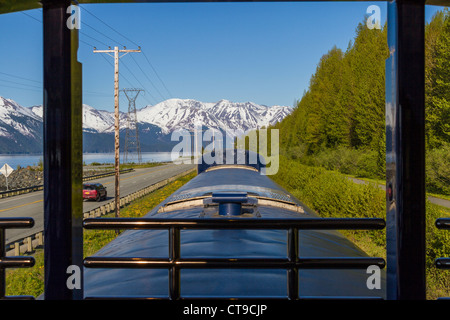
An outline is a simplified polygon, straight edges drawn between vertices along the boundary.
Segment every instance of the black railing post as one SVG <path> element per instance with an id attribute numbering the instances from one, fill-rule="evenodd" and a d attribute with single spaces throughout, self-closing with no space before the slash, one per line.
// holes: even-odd
<path id="1" fill-rule="evenodd" d="M 34 220 L 31 218 L 0 218 L 0 300 L 7 298 L 6 295 L 6 277 L 5 268 L 15 268 L 30 267 L 34 266 L 35 261 L 33 257 L 6 257 L 7 252 L 5 246 L 5 233 L 6 229 L 15 228 L 32 228 L 34 225 Z M 16 296 L 13 298 L 20 299 L 24 298 L 27 299 L 32 299 L 35 297 L 27 296 Z"/>
<path id="2" fill-rule="evenodd" d="M 5 272 L 4 268 L 0 267 L 0 299 L 4 298 L 6 293 L 5 290 L 6 286 L 5 279 Z M 2 228 L 0 228 L 0 260 L 4 257 L 6 256 L 5 241 L 5 230 Z"/>
<path id="3" fill-rule="evenodd" d="M 425 282 L 425 129 L 424 30 L 424 0 L 397 0 L 388 3 L 388 41 L 390 56 L 386 63 L 386 193 L 387 281 L 387 298 L 397 300 L 425 299 L 426 288 Z"/>
<path id="4" fill-rule="evenodd" d="M 69 0 L 43 0 L 43 41 L 44 97 L 43 110 L 44 132 L 44 232 L 45 242 L 44 246 L 45 262 L 44 298 L 51 300 L 69 300 L 82 298 L 82 217 L 82 153 L 81 80 L 81 66 L 76 60 L 76 51 L 78 47 L 78 33 L 76 29 L 69 29 L 67 21 L 71 15 L 66 12 L 71 3 Z M 76 283 L 81 285 L 80 289 L 77 285 L 70 289 L 65 281 L 73 275 Z M 68 270 L 69 266 L 77 266 L 79 273 L 75 274 L 70 274 L 70 269 L 77 273 L 73 267 Z"/>
<path id="5" fill-rule="evenodd" d="M 288 261 L 292 263 L 296 263 L 298 259 L 299 242 L 298 235 L 298 228 L 289 228 L 288 230 L 287 249 Z M 288 298 L 291 300 L 297 300 L 299 296 L 299 284 L 298 286 L 299 281 L 298 268 L 294 267 L 287 270 L 288 288 Z"/>
<path id="6" fill-rule="evenodd" d="M 172 263 L 180 258 L 180 229 L 176 227 L 169 227 L 169 259 Z M 179 268 L 175 265 L 170 267 L 169 274 L 169 296 L 171 300 L 175 300 L 179 299 L 180 295 L 180 272 Z"/>

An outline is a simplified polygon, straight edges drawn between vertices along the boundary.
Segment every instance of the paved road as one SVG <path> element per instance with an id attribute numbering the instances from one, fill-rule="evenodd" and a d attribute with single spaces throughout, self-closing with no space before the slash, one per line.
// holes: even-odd
<path id="1" fill-rule="evenodd" d="M 36 233 L 43 230 L 43 204 L 43 190 L 30 193 L 24 194 L 2 199 L 0 199 L 0 217 L 32 217 L 36 223 L 32 229 L 12 229 L 6 231 L 5 240 L 7 244 L 14 241 Z M 151 185 L 186 171 L 194 167 L 194 165 L 183 165 L 169 164 L 150 168 L 137 169 L 133 172 L 122 174 L 120 181 L 120 198 Z M 92 210 L 104 204 L 114 200 L 114 176 L 113 176 L 90 181 L 89 182 L 96 182 L 101 183 L 107 187 L 107 199 L 99 202 L 93 201 L 83 201 L 83 212 Z"/>
<path id="2" fill-rule="evenodd" d="M 450 201 L 445 199 L 438 198 L 430 196 L 428 196 L 428 199 L 431 203 L 450 208 Z M 367 181 L 350 177 L 348 177 L 348 178 L 356 183 L 360 184 L 364 184 L 368 183 Z M 381 189 L 385 190 L 385 185 L 380 184 L 377 186 L 381 188 Z"/>

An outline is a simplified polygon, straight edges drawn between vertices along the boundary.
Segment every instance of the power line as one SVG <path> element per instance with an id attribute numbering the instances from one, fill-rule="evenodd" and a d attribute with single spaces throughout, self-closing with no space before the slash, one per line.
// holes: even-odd
<path id="1" fill-rule="evenodd" d="M 94 48 L 95 46 L 83 40 L 79 39 L 80 42 Z"/>
<path id="2" fill-rule="evenodd" d="M 114 42 L 116 42 L 122 46 L 125 46 L 122 43 L 118 42 L 105 34 L 94 28 L 85 22 L 83 20 L 83 26 L 87 26 L 98 33 L 102 35 L 110 40 Z"/>
<path id="3" fill-rule="evenodd" d="M 115 32 L 121 36 L 129 41 L 136 46 L 140 47 L 139 46 L 136 42 L 135 42 L 130 39 L 124 35 L 122 34 L 118 31 L 102 20 L 88 10 L 87 10 L 85 6 L 82 6 L 83 10 L 85 11 L 102 23 Z M 118 43 L 120 44 L 119 41 Z M 83 23 L 84 25 L 84 22 Z"/>
<path id="4" fill-rule="evenodd" d="M 83 6 L 82 5 L 83 10 L 95 18 L 103 24 L 122 37 L 133 44 L 139 47 L 137 43 L 114 28 L 107 23 L 102 20 Z M 173 97 L 172 93 L 170 92 L 148 57 L 142 49 L 141 50 L 145 59 L 170 97 Z M 151 80 L 134 58 L 135 57 L 131 57 L 146 78 L 161 97 L 164 101 L 166 98 Z M 85 22 L 82 23 L 96 32 L 114 42 L 124 46 L 121 42 L 117 41 L 104 33 L 96 29 L 90 25 Z M 92 36 L 85 33 L 80 30 L 80 34 L 93 40 L 107 47 L 110 47 L 106 43 Z M 42 21 L 31 15 L 24 12 L 20 12 L 30 18 L 42 24 Z M 83 39 L 79 39 L 80 42 L 91 47 L 95 48 L 96 47 Z M 130 81 L 125 77 L 121 74 L 122 77 L 131 85 L 132 85 Z M 138 79 L 134 75 L 131 71 L 130 71 L 137 81 L 142 85 Z M 156 102 L 157 102 L 157 99 L 147 91 Z"/>
<path id="5" fill-rule="evenodd" d="M 131 56 L 131 57 L 135 63 L 136 64 L 143 74 L 151 84 L 153 87 L 163 99 L 164 101 L 165 99 L 165 98 L 153 83 L 151 80 L 143 70 L 137 62 L 133 56 Z"/>
<path id="6" fill-rule="evenodd" d="M 92 16 L 98 20 L 112 30 L 133 44 L 137 46 L 139 46 L 138 44 L 126 36 L 121 33 L 111 26 L 99 18 L 94 14 L 85 8 L 85 6 L 82 6 L 83 10 L 84 10 Z M 168 89 L 164 82 L 161 78 L 153 65 L 143 50 L 141 48 L 141 51 L 143 54 L 146 60 L 159 80 L 166 90 L 170 97 L 174 97 Z"/>
<path id="7" fill-rule="evenodd" d="M 42 23 L 42 21 L 38 19 L 33 16 L 26 13 L 22 11 L 19 12 L 39 22 Z"/>
<path id="8" fill-rule="evenodd" d="M 144 57 L 147 61 L 153 70 L 164 87 L 169 94 L 170 97 L 174 97 L 173 96 L 170 91 L 169 91 L 161 78 L 158 74 L 157 72 L 149 60 L 147 56 L 143 50 L 142 52 Z"/>
<path id="9" fill-rule="evenodd" d="M 131 74 L 141 86 L 141 88 L 145 88 L 145 87 L 134 74 L 129 68 L 125 62 L 126 61 L 122 61 L 122 64 Z M 148 94 L 156 101 L 157 101 L 155 97 L 147 90 Z M 150 104 L 154 104 L 152 103 L 146 99 Z"/>
<path id="10" fill-rule="evenodd" d="M 80 30 L 79 32 L 80 34 L 89 38 L 97 42 L 106 46 L 108 46 L 109 45 L 85 33 Z M 35 17 L 24 12 L 21 12 L 21 13 L 30 18 L 42 24 L 42 21 L 39 19 Z M 116 41 L 112 39 L 88 25 L 84 22 L 82 23 L 84 24 L 101 34 L 115 42 Z M 96 47 L 93 45 L 92 45 L 81 39 L 78 40 L 83 43 L 92 47 Z"/>
<path id="11" fill-rule="evenodd" d="M 0 72 L 0 74 L 2 74 L 12 77 L 20 79 L 29 81 L 38 83 L 42 83 L 42 81 L 39 81 L 26 78 L 10 74 L 4 72 Z"/>
<path id="12" fill-rule="evenodd" d="M 43 93 L 42 92 L 42 88 L 41 90 L 30 88 L 22 88 L 14 86 L 8 85 L 1 84 L 3 85 L 1 85 L 2 89 L 4 87 L 12 88 L 22 90 L 32 91 L 39 92 Z"/>
<path id="13" fill-rule="evenodd" d="M 23 84 L 18 82 L 7 80 L 0 79 L 0 81 L 2 81 L 12 84 L 16 84 L 24 86 L 31 87 L 39 89 L 42 89 L 42 86 L 38 86 L 27 84 Z"/>
<path id="14" fill-rule="evenodd" d="M 93 37 L 88 35 L 83 32 L 80 31 L 80 35 L 81 33 L 82 35 L 90 38 L 101 44 L 105 45 L 103 46 L 108 46 L 107 44 Z M 94 45 L 93 47 L 95 47 Z"/>
<path id="15" fill-rule="evenodd" d="M 133 87 L 133 85 L 121 72 L 120 77 L 121 77 L 127 82 L 128 82 L 129 85 Z M 114 67 L 114 66 L 111 61 L 106 58 L 105 56 L 101 55 L 105 61 L 113 67 Z"/>

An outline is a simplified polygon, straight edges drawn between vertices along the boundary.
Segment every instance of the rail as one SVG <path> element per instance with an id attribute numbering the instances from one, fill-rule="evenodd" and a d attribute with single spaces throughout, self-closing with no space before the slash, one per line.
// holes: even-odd
<path id="1" fill-rule="evenodd" d="M 381 258 L 363 257 L 341 257 L 299 258 L 299 247 L 298 230 L 379 230 L 385 228 L 385 220 L 376 218 L 312 218 L 290 219 L 263 219 L 241 218 L 229 219 L 225 218 L 217 219 L 211 218 L 189 219 L 118 218 L 89 218 L 84 220 L 83 227 L 87 229 L 167 229 L 169 233 L 169 254 L 168 259 L 161 258 L 125 257 L 85 257 L 84 262 L 84 267 L 91 268 L 169 268 L 169 300 L 183 299 L 180 295 L 180 269 L 229 268 L 237 269 L 244 268 L 257 268 L 286 269 L 288 279 L 287 296 L 290 301 L 300 299 L 298 269 L 365 269 L 371 265 L 376 265 L 381 268 L 385 268 L 385 260 Z M 258 258 L 227 258 L 182 259 L 180 253 L 180 231 L 185 229 L 282 229 L 287 230 L 287 258 L 262 259 Z"/>
<path id="2" fill-rule="evenodd" d="M 5 230 L 15 228 L 30 228 L 34 226 L 34 220 L 31 218 L 0 218 L 0 299 L 35 299 L 31 296 L 6 296 L 6 278 L 5 269 L 10 268 L 18 268 L 31 267 L 35 265 L 35 261 L 33 257 L 22 256 L 6 257 L 5 242 Z"/>
<path id="3" fill-rule="evenodd" d="M 446 258 L 440 257 L 442 258 L 436 258 L 435 261 L 435 265 L 437 269 L 447 270 L 450 269 L 450 258 Z M 440 218 L 435 220 L 435 225 L 438 229 L 449 230 L 450 230 L 450 218 Z M 439 298 L 442 299 L 450 299 L 450 297 L 446 297 L 444 298 Z"/>
<path id="4" fill-rule="evenodd" d="M 19 255 L 23 253 L 31 252 L 35 249 L 43 246 L 44 242 L 44 234 L 42 230 L 25 237 L 17 239 L 11 242 L 6 244 L 7 255 Z M 171 177 L 163 180 L 120 198 L 120 206 L 121 208 L 131 203 L 135 200 L 147 195 L 156 190 L 165 186 L 175 180 L 191 173 L 197 169 L 193 168 Z M 100 217 L 109 213 L 114 212 L 115 204 L 115 200 L 83 213 L 83 218 Z"/>

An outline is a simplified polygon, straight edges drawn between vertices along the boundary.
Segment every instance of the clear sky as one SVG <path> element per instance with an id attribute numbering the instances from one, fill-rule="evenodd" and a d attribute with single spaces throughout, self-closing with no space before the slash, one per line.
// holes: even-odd
<path id="1" fill-rule="evenodd" d="M 133 87 L 144 89 L 146 93 L 137 99 L 136 106 L 141 108 L 148 104 L 154 104 L 169 98 L 194 99 L 205 102 L 214 102 L 225 99 L 235 102 L 251 101 L 259 104 L 291 106 L 308 88 L 310 77 L 314 73 L 320 57 L 335 45 L 345 51 L 349 43 L 354 37 L 358 23 L 363 23 L 369 5 L 378 5 L 381 10 L 381 24 L 386 23 L 387 7 L 385 2 L 275 2 L 249 3 L 175 3 L 137 4 L 99 4 L 81 5 L 81 30 L 78 57 L 83 66 L 83 102 L 99 109 L 114 111 L 113 87 L 114 83 L 113 58 L 105 54 L 93 53 L 93 45 L 100 49 L 117 46 L 135 49 L 138 44 L 144 53 L 131 53 L 120 58 L 120 89 Z M 24 106 L 42 105 L 42 11 L 38 9 L 21 12 L 0 15 L 0 96 L 12 99 Z M 426 6 L 427 21 L 441 7 Z M 120 110 L 127 111 L 128 101 L 121 93 Z"/>

